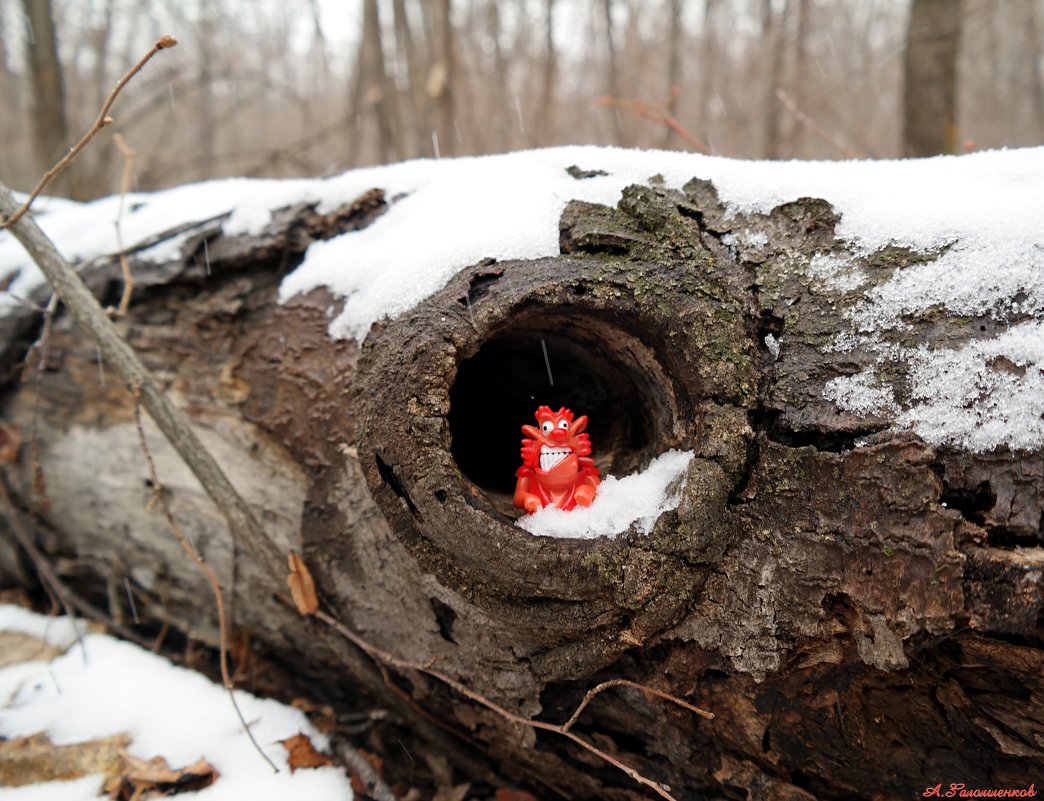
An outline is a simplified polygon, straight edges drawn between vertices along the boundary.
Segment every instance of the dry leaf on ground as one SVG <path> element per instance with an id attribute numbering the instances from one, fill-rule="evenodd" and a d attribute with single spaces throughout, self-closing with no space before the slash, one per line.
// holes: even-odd
<path id="1" fill-rule="evenodd" d="M 74 744 L 57 746 L 52 743 L 47 734 L 42 733 L 0 742 L 0 787 L 17 787 L 58 780 L 70 780 L 93 774 L 108 774 L 115 770 L 120 761 L 119 754 L 130 741 L 126 734 Z"/>
<path id="2" fill-rule="evenodd" d="M 471 788 L 470 782 L 448 787 L 440 787 L 433 797 L 433 801 L 464 801 Z"/>
<path id="3" fill-rule="evenodd" d="M 0 463 L 5 464 L 16 462 L 23 439 L 20 429 L 16 426 L 2 422 L 0 422 Z"/>
<path id="4" fill-rule="evenodd" d="M 107 780 L 103 789 L 115 801 L 137 801 L 158 796 L 168 796 L 183 792 L 200 790 L 211 785 L 218 777 L 217 771 L 202 758 L 185 768 L 171 769 L 163 757 L 155 757 L 147 761 L 133 756 L 121 749 L 120 754 L 121 767 L 118 773 Z"/>
<path id="5" fill-rule="evenodd" d="M 21 632 L 7 631 L 0 633 L 0 668 L 24 662 L 36 661 L 47 662 L 64 653 L 64 649 L 57 648 L 38 638 Z"/>
<path id="6" fill-rule="evenodd" d="M 291 551 L 288 556 L 288 560 L 290 572 L 287 581 L 295 606 L 302 615 L 311 615 L 320 608 L 315 589 L 314 581 L 307 566 L 299 555 Z"/>
<path id="7" fill-rule="evenodd" d="M 507 788 L 497 788 L 495 795 L 495 801 L 538 801 L 535 797 L 529 793 L 524 791 Z"/>
<path id="8" fill-rule="evenodd" d="M 288 762 L 292 772 L 302 768 L 312 768 L 333 765 L 332 760 L 327 756 L 317 751 L 307 735 L 300 733 L 281 742 L 288 753 Z"/>
<path id="9" fill-rule="evenodd" d="M 358 774 L 353 769 L 350 773 L 350 780 L 353 791 L 356 795 L 368 794 L 370 790 L 365 780 Z M 359 754 L 372 764 L 378 776 L 382 776 L 383 766 L 383 760 L 377 755 L 361 749 L 356 749 Z"/>

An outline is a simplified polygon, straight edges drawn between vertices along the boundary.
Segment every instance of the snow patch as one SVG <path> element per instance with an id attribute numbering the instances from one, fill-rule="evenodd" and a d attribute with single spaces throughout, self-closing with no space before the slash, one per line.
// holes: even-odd
<path id="1" fill-rule="evenodd" d="M 826 254 L 816 253 L 812 258 L 808 267 L 808 276 L 820 281 L 828 288 L 837 292 L 848 292 L 858 289 L 866 283 L 868 278 L 865 272 L 857 265 L 852 257 L 844 257 L 832 254 Z"/>
<path id="2" fill-rule="evenodd" d="M 68 781 L 55 781 L 15 787 L 0 787 L 0 800 L 5 801 L 97 801 L 110 797 L 99 792 L 104 778 L 99 775 L 91 775 Z"/>
<path id="3" fill-rule="evenodd" d="M 1038 315 L 1044 312 L 1044 235 L 1038 230 L 1032 239 L 1003 238 L 996 241 L 978 242 L 967 239 L 951 248 L 936 260 L 898 270 L 889 281 L 869 291 L 865 300 L 854 309 L 851 316 L 860 332 L 872 333 L 903 328 L 902 316 L 922 313 L 938 306 L 955 315 L 968 316 L 988 315 L 1002 322 L 1018 315 Z M 1044 209 L 1044 193 L 1042 193 L 1037 211 Z M 983 209 L 983 215 L 994 213 Z"/>
<path id="4" fill-rule="evenodd" d="M 781 339 L 777 339 L 772 333 L 769 333 L 764 336 L 763 340 L 766 346 L 769 351 L 773 361 L 778 360 L 781 349 Z"/>
<path id="5" fill-rule="evenodd" d="M 926 345 L 911 353 L 912 402 L 910 408 L 897 415 L 897 425 L 914 430 L 932 445 L 951 445 L 977 452 L 987 451 L 999 447 L 1034 449 L 1044 447 L 1044 321 L 1035 321 L 1016 326 L 995 338 L 973 341 L 958 349 L 933 350 Z"/>
<path id="6" fill-rule="evenodd" d="M 823 393 L 824 397 L 835 402 L 841 408 L 859 414 L 887 415 L 891 416 L 899 410 L 891 389 L 880 384 L 872 373 L 864 372 L 853 375 L 838 377 L 826 383 Z"/>
<path id="7" fill-rule="evenodd" d="M 3 605 L 0 608 L 0 631 L 9 632 L 17 632 L 29 635 L 43 641 L 56 649 L 67 649 L 88 631 L 88 627 L 85 621 L 64 617 L 46 617 L 17 606 Z"/>
<path id="8" fill-rule="evenodd" d="M 649 534 L 660 514 L 678 507 L 684 474 L 694 455 L 692 451 L 669 450 L 651 462 L 647 470 L 622 478 L 608 476 L 599 484 L 596 496 L 590 507 L 577 507 L 568 512 L 549 506 L 519 519 L 517 525 L 532 534 L 561 538 L 593 539 L 602 536 L 614 536 L 627 531 L 634 523 L 641 534 Z"/>
<path id="9" fill-rule="evenodd" d="M 753 230 L 748 228 L 744 228 L 734 233 L 728 232 L 722 235 L 721 240 L 727 247 L 734 248 L 738 245 L 755 249 L 761 248 L 768 244 L 769 239 L 767 234 L 763 231 Z"/>
<path id="10" fill-rule="evenodd" d="M 15 738 L 46 731 L 57 746 L 125 733 L 133 738 L 127 751 L 143 760 L 162 755 L 174 769 L 203 757 L 221 773 L 215 784 L 192 795 L 199 801 L 238 801 L 245 798 L 276 801 L 286 798 L 307 798 L 319 801 L 350 801 L 353 795 L 343 771 L 334 767 L 289 771 L 286 751 L 280 742 L 302 731 L 322 750 L 329 743 L 298 710 L 236 690 L 236 698 L 256 740 L 280 770 L 275 776 L 248 740 L 224 688 L 195 673 L 136 646 L 101 634 L 89 634 L 75 647 L 48 663 L 23 663 L 0 670 L 0 737 Z M 39 795 L 24 787 L 17 796 L 0 788 L 0 799 L 98 799 L 102 782 L 101 778 L 38 785 Z M 68 619 L 45 617 L 10 607 L 0 607 L 0 627 L 33 635 L 73 628 Z"/>

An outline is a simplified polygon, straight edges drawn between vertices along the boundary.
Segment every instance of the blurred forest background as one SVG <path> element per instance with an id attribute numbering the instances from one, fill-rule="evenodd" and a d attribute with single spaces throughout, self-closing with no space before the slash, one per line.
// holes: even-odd
<path id="1" fill-rule="evenodd" d="M 50 191 L 82 199 L 119 192 L 124 159 L 112 140 L 118 132 L 135 151 L 134 187 L 144 191 L 217 176 L 312 176 L 409 158 L 476 154 L 571 143 L 687 149 L 734 157 L 782 159 L 886 158 L 1044 143 L 1044 0 L 293 0 L 0 0 L 0 177 L 23 191 L 87 129 L 116 80 L 161 34 L 174 34 L 181 45 L 156 57 L 116 103 L 112 124 Z"/>

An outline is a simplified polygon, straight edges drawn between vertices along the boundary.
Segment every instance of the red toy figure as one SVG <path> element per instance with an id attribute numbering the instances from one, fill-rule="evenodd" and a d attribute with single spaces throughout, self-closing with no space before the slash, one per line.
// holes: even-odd
<path id="1" fill-rule="evenodd" d="M 583 433 L 589 419 L 584 415 L 574 421 L 572 412 L 564 407 L 553 413 L 548 406 L 540 406 L 535 415 L 540 427 L 522 425 L 522 431 L 526 436 L 522 441 L 521 453 L 523 464 L 516 473 L 517 480 L 513 503 L 530 514 L 549 504 L 567 511 L 578 505 L 590 507 L 600 481 L 599 472 L 590 456 L 591 448 L 588 434 Z"/>

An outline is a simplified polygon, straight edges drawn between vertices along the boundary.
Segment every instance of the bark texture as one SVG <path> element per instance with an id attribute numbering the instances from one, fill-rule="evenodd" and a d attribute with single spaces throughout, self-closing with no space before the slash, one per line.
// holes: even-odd
<path id="1" fill-rule="evenodd" d="M 330 612 L 373 643 L 415 663 L 429 663 L 516 714 L 564 723 L 591 686 L 622 677 L 680 696 L 716 714 L 708 721 L 641 691 L 619 686 L 596 697 L 573 730 L 682 798 L 871 799 L 918 797 L 929 784 L 1025 788 L 1044 768 L 1044 657 L 1040 629 L 1044 454 L 1000 451 L 978 454 L 932 447 L 914 435 L 890 433 L 886 418 L 842 412 L 822 396 L 826 381 L 861 369 L 859 348 L 841 358 L 827 346 L 855 292 L 818 285 L 808 266 L 812 255 L 840 250 L 830 205 L 808 198 L 760 215 L 727 218 L 710 183 L 694 180 L 681 192 L 630 186 L 617 208 L 572 202 L 561 219 L 561 256 L 527 262 L 485 262 L 462 270 L 443 290 L 400 318 L 377 324 L 364 344 L 330 340 L 325 330 L 338 303 L 321 290 L 278 305 L 277 283 L 314 239 L 370 223 L 385 207 L 378 191 L 325 218 L 306 208 L 287 209 L 264 237 L 246 240 L 221 236 L 219 220 L 201 224 L 184 261 L 141 266 L 126 335 L 184 409 L 281 550 L 302 552 Z M 44 547 L 86 594 L 128 576 L 139 595 L 139 611 L 213 642 L 215 627 L 205 586 L 147 502 L 150 490 L 126 389 L 100 379 L 94 351 L 60 315 L 54 322 L 46 369 L 8 391 L 2 415 L 33 439 L 47 489 L 35 478 L 33 446 L 23 449 L 18 489 Z M 231 543 L 205 494 L 151 430 L 146 431 L 175 515 L 234 594 L 239 624 L 332 691 L 361 684 L 431 737 L 433 718 L 460 736 L 445 748 L 468 775 L 526 783 L 545 797 L 636 799 L 650 794 L 622 773 L 555 735 L 520 727 L 421 674 L 396 670 L 394 694 L 366 657 L 289 610 L 258 568 Z M 565 404 L 590 416 L 594 454 L 603 472 L 624 475 L 670 447 L 694 450 L 678 509 L 661 516 L 650 534 L 586 541 L 536 538 L 513 526 L 510 499 L 519 428 L 540 403 Z M 938 319 L 911 320 L 915 335 L 955 343 L 979 336 L 988 321 Z M 864 271 L 881 281 L 920 255 L 891 250 L 865 257 Z M 100 295 L 115 289 L 119 267 L 101 261 L 86 270 Z M 27 342 L 34 320 L 8 318 L 9 342 Z M 555 376 L 548 385 L 543 346 Z"/>

